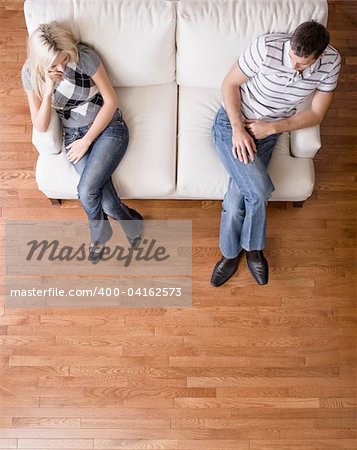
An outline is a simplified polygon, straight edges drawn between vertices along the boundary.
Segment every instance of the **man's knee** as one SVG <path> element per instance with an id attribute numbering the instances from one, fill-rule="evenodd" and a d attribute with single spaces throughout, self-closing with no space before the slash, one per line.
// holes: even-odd
<path id="1" fill-rule="evenodd" d="M 249 191 L 245 197 L 245 200 L 253 206 L 266 205 L 267 202 L 271 195 L 274 190 L 274 187 L 271 182 L 266 184 L 253 186 L 255 187 Z"/>
<path id="2" fill-rule="evenodd" d="M 262 165 L 260 160 L 255 160 L 247 165 L 247 166 L 239 162 L 241 171 L 241 192 L 243 193 L 245 200 L 254 205 L 266 202 L 269 198 L 274 190 L 274 186 L 268 173 L 266 168 Z"/>
<path id="3" fill-rule="evenodd" d="M 237 218 L 244 218 L 245 214 L 245 209 L 244 205 L 245 204 L 240 201 L 223 201 L 221 207 L 222 205 L 222 213 L 226 215 L 231 217 L 232 219 Z"/>

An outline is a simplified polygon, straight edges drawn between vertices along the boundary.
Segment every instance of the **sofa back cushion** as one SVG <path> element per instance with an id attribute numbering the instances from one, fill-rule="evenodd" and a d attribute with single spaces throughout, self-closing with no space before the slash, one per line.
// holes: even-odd
<path id="1" fill-rule="evenodd" d="M 172 83 L 175 79 L 175 49 L 176 3 L 168 0 L 143 0 L 137 1 L 113 0 L 26 0 L 24 8 L 27 27 L 30 34 L 39 24 L 56 20 L 72 31 L 79 40 L 93 46 L 98 51 L 107 70 L 114 86 L 141 86 Z"/>
<path id="2" fill-rule="evenodd" d="M 187 87 L 219 88 L 225 76 L 238 56 L 248 47 L 254 38 L 262 34 L 277 32 L 291 33 L 302 22 L 313 19 L 325 25 L 327 21 L 327 0 L 236 0 L 232 1 L 222 0 L 185 0 L 177 3 L 177 72 L 176 76 L 178 84 Z"/>

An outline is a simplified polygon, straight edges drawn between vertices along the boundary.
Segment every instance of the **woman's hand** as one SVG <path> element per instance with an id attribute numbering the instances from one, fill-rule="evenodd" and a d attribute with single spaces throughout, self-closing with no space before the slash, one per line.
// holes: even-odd
<path id="1" fill-rule="evenodd" d="M 256 147 L 253 139 L 245 129 L 240 127 L 236 128 L 232 127 L 232 151 L 234 159 L 238 157 L 240 162 L 244 162 L 245 164 L 249 164 L 249 158 L 252 162 L 254 159 L 254 154 L 256 151 Z"/>
<path id="2" fill-rule="evenodd" d="M 257 139 L 263 139 L 275 133 L 274 128 L 273 122 L 268 122 L 260 120 L 248 120 L 245 125 L 246 127 L 253 136 Z"/>
<path id="3" fill-rule="evenodd" d="M 63 73 L 59 71 L 55 70 L 51 70 L 47 69 L 45 73 L 45 96 L 52 96 L 54 89 L 55 83 L 63 80 Z"/>
<path id="4" fill-rule="evenodd" d="M 83 157 L 88 150 L 90 146 L 91 142 L 84 136 L 83 138 L 77 140 L 70 144 L 65 148 L 70 149 L 67 154 L 67 157 L 69 161 L 75 164 Z"/>

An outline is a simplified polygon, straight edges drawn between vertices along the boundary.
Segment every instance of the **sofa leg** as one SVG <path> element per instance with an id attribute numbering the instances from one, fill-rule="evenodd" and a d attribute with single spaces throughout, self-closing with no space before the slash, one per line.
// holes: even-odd
<path id="1" fill-rule="evenodd" d="M 62 201 L 61 199 L 57 199 L 49 198 L 50 201 L 52 205 L 56 206 L 60 206 L 62 205 Z"/>
<path id="2" fill-rule="evenodd" d="M 299 201 L 297 202 L 293 202 L 293 206 L 296 208 L 302 208 L 305 202 L 306 201 Z"/>

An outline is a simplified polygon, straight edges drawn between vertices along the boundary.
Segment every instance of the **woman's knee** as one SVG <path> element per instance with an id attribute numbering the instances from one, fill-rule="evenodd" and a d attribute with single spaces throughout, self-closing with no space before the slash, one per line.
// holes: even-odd
<path id="1" fill-rule="evenodd" d="M 102 208 L 105 213 L 109 216 L 115 218 L 117 218 L 118 212 L 118 207 L 114 205 L 110 202 L 103 198 L 102 201 Z"/>
<path id="2" fill-rule="evenodd" d="M 81 181 L 78 185 L 77 190 L 78 198 L 79 198 L 83 205 L 88 205 L 89 207 L 94 206 L 100 201 L 101 191 L 100 187 L 90 184 L 82 182 Z"/>

